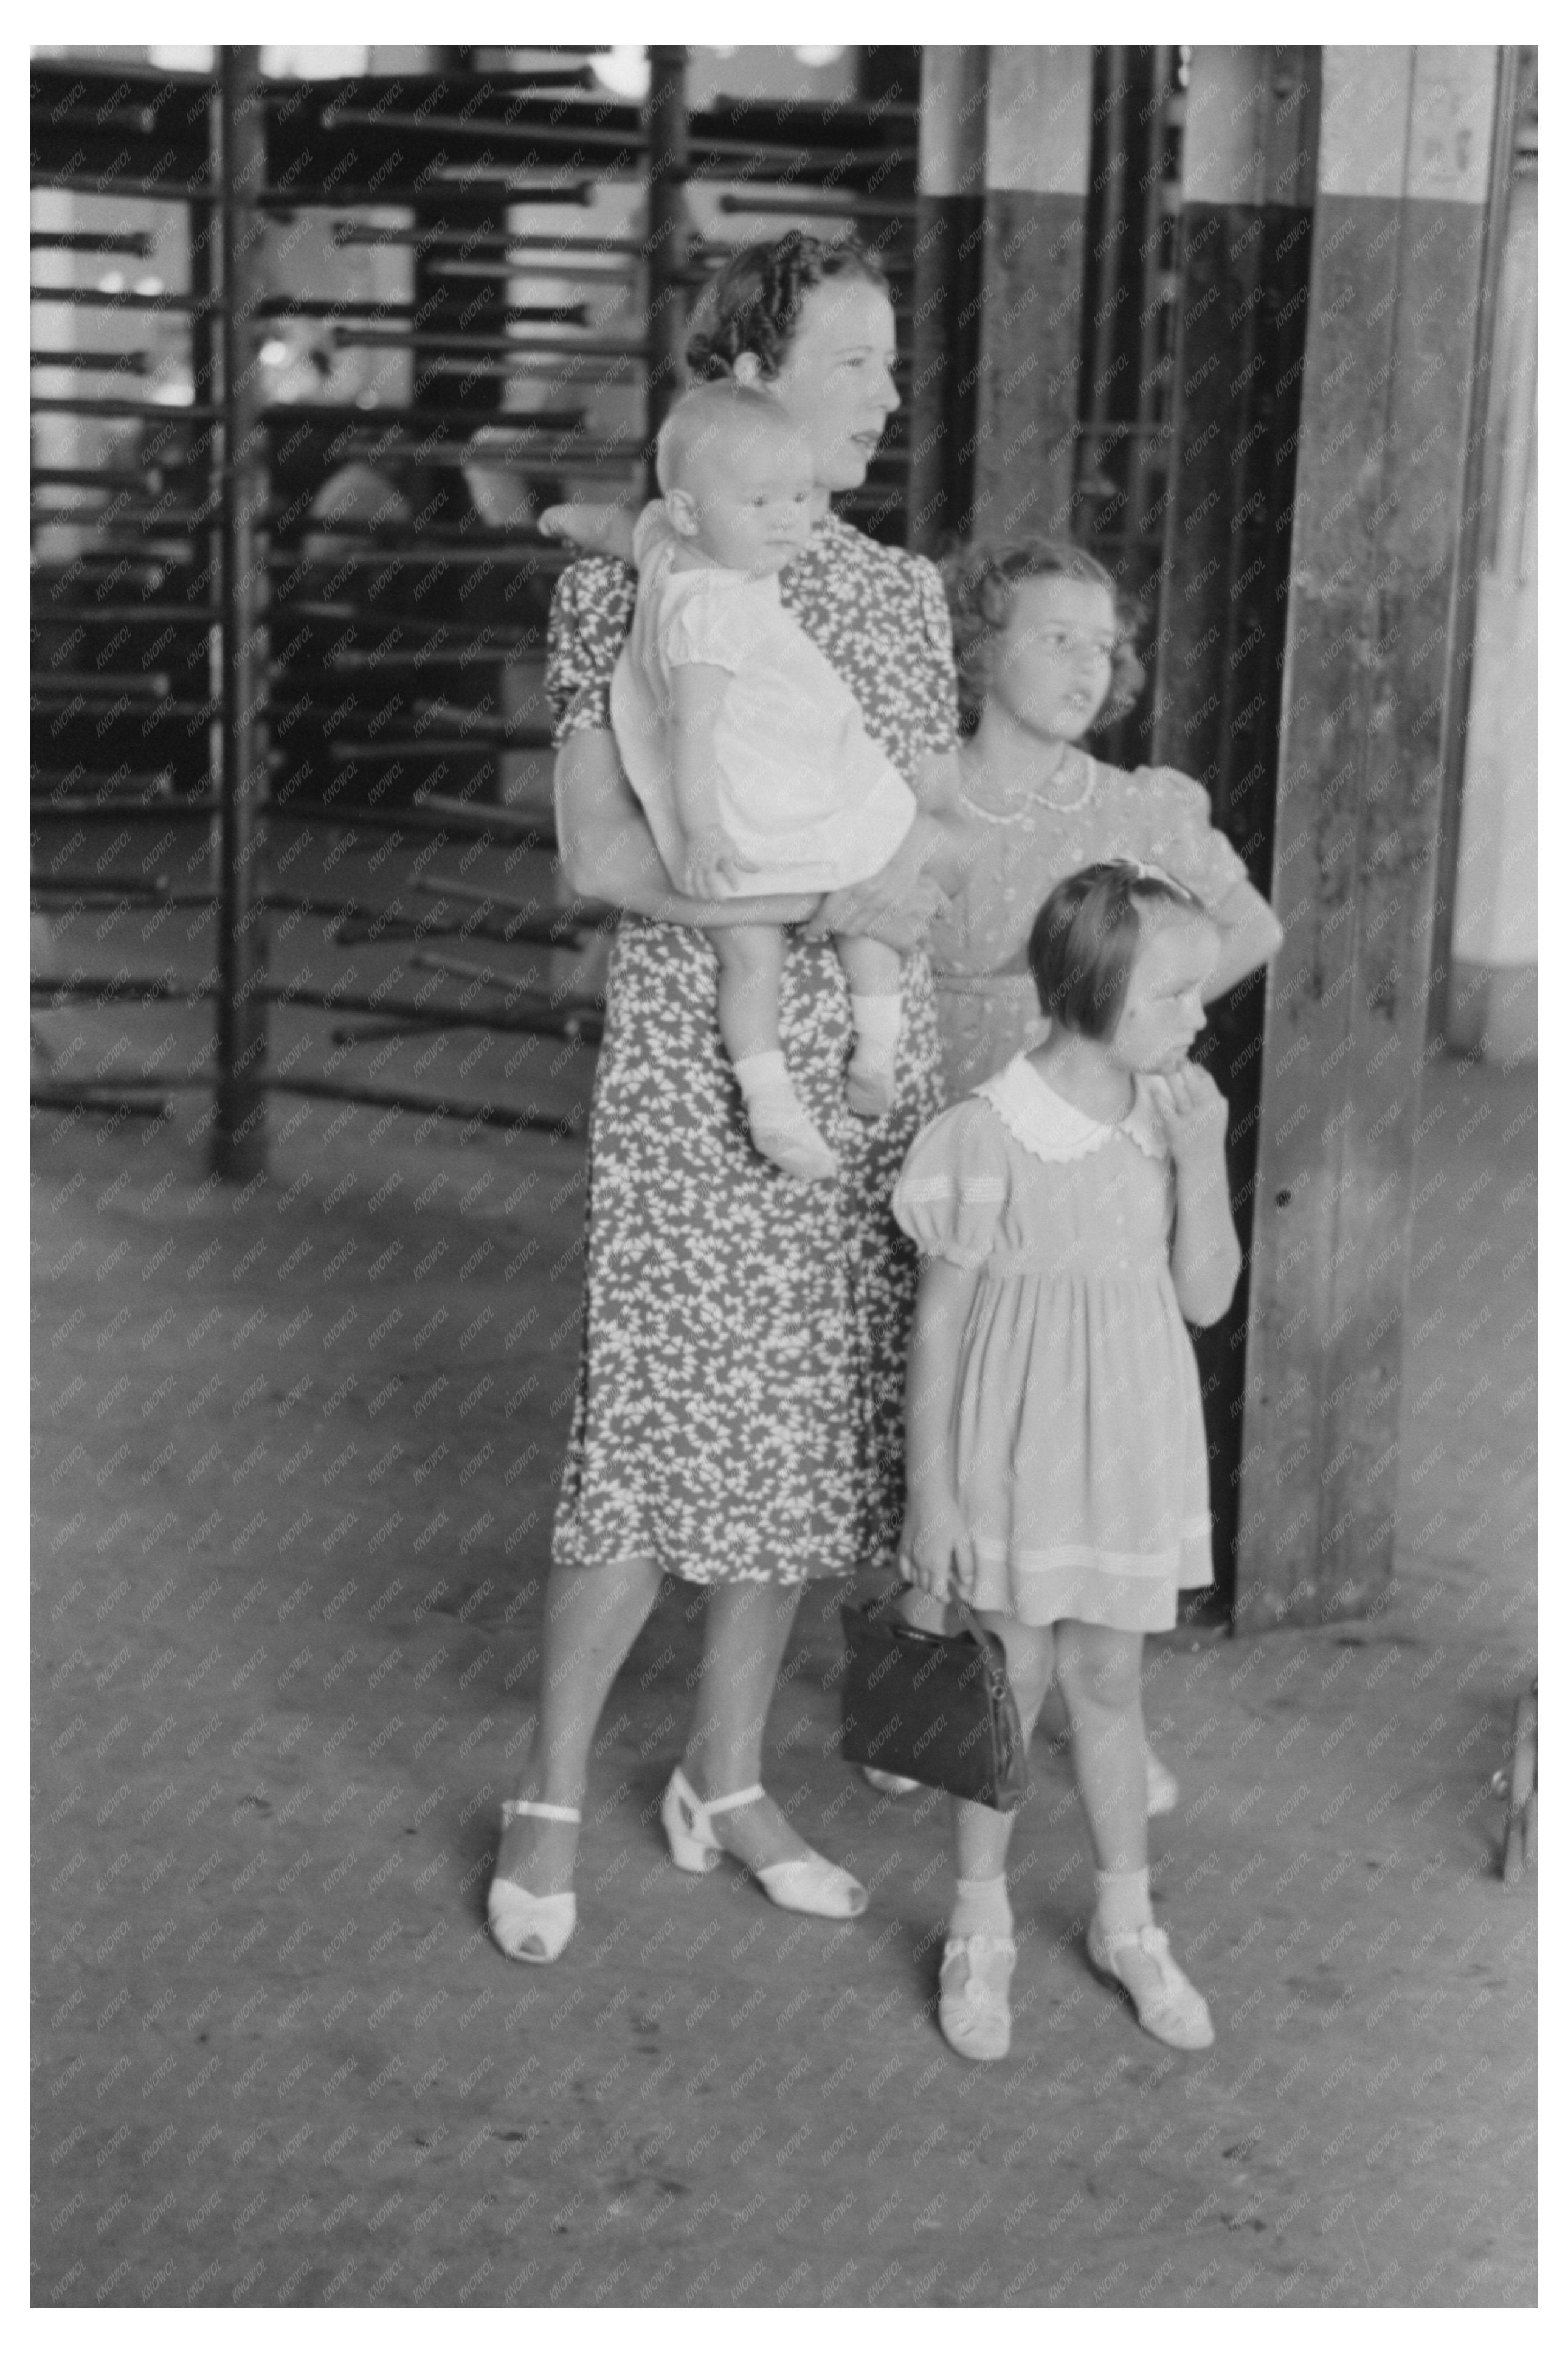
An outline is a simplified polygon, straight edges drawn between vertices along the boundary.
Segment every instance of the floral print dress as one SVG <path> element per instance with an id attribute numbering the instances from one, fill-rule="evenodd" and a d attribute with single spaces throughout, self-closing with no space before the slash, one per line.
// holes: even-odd
<path id="1" fill-rule="evenodd" d="M 701 931 L 623 915 L 613 949 L 589 1135 L 584 1322 L 576 1392 L 552 1543 L 557 1566 L 597 1568 L 642 1555 L 687 1582 L 800 1582 L 895 1557 L 904 1506 L 901 1392 L 917 1261 L 889 1210 L 893 1184 L 914 1134 L 940 1106 L 936 1032 L 927 961 L 906 957 L 896 1103 L 879 1123 L 848 1113 L 843 1080 L 853 1041 L 846 984 L 833 945 L 790 934 L 781 992 L 781 1033 L 792 1080 L 841 1165 L 834 1184 L 795 1181 L 754 1152 L 715 1018 L 717 959 Z M 925 756 L 955 745 L 955 690 L 948 613 L 933 565 L 880 546 L 830 515 L 780 581 L 783 602 L 854 691 L 871 736 L 909 779 Z M 552 608 L 547 680 L 558 745 L 576 732 L 608 728 L 608 681 L 631 623 L 636 575 L 616 560 L 590 556 L 563 573 Z"/>

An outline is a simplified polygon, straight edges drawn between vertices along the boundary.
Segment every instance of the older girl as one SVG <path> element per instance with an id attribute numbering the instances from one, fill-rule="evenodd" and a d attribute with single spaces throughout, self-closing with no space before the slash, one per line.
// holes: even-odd
<path id="1" fill-rule="evenodd" d="M 945 565 L 965 714 L 972 726 L 962 754 L 962 802 L 969 826 L 962 859 L 944 878 L 952 898 L 932 926 L 931 945 L 948 1096 L 955 1100 L 1040 1036 L 1040 1012 L 1026 948 L 1035 913 L 1058 881 L 1096 860 L 1121 857 L 1160 865 L 1200 898 L 1219 935 L 1219 953 L 1205 989 L 1212 1001 L 1268 961 L 1283 939 L 1278 921 L 1214 818 L 1204 786 L 1169 766 L 1119 769 L 1096 758 L 1080 741 L 1100 716 L 1127 708 L 1142 678 L 1132 643 L 1137 617 L 1095 557 L 1070 543 L 1042 538 L 971 544 Z"/>
<path id="2" fill-rule="evenodd" d="M 776 1904 L 840 1917 L 864 1909 L 864 1889 L 807 1844 L 761 1786 L 763 1725 L 803 1583 L 893 1556 L 902 1514 L 901 1398 L 914 1260 L 888 1215 L 892 1183 L 912 1134 L 940 1103 L 929 972 L 922 955 L 908 955 L 893 1108 L 872 1124 L 849 1113 L 843 1083 L 854 1038 L 844 974 L 827 934 L 852 932 L 913 951 L 940 895 L 924 871 L 943 844 L 941 825 L 922 813 L 879 876 L 829 898 L 689 900 L 676 890 L 617 762 L 607 705 L 610 679 L 632 617 L 636 575 L 621 562 L 596 556 L 563 574 L 552 610 L 549 685 L 556 715 L 558 818 L 563 860 L 574 889 L 621 906 L 590 1131 L 586 1275 L 581 1368 L 546 1592 L 537 1736 L 503 1826 L 488 1907 L 492 1936 L 511 1958 L 554 1960 L 575 1926 L 572 1876 L 591 1741 L 611 1683 L 668 1575 L 709 1589 L 703 1661 L 693 1718 L 661 1810 L 674 1861 L 698 1871 L 732 1855 Z M 858 248 L 793 235 L 731 258 L 689 358 L 697 375 L 763 388 L 809 438 L 818 489 L 831 495 L 858 486 L 898 399 L 892 303 L 876 262 Z M 784 603 L 858 698 L 868 732 L 920 797 L 951 765 L 956 725 L 950 624 L 937 571 L 825 514 L 780 582 Z M 815 936 L 792 932 L 780 989 L 783 1043 L 797 1089 L 840 1164 L 833 1186 L 801 1187 L 752 1152 L 715 1017 L 717 963 L 706 934 L 733 923 L 799 924 L 815 916 Z"/>

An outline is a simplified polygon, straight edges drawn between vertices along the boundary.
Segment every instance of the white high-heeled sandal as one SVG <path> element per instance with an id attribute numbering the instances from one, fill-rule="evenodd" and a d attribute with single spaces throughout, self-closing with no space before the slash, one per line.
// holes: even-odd
<path id="1" fill-rule="evenodd" d="M 576 1904 L 574 1891 L 542 1896 L 532 1894 L 515 1881 L 492 1876 L 487 1898 L 487 1918 L 490 1935 L 500 1949 L 510 1959 L 537 1964 L 552 1963 L 565 1947 L 576 1926 Z M 581 1822 L 581 1810 L 538 1801 L 507 1799 L 500 1808 L 503 1828 L 521 1815 L 576 1824 Z"/>
<path id="2" fill-rule="evenodd" d="M 781 1908 L 819 1916 L 843 1918 L 858 1916 L 868 1905 L 866 1891 L 851 1875 L 815 1852 L 763 1867 L 746 1865 L 771 1901 Z M 761 1782 L 706 1803 L 699 1799 L 679 1767 L 675 1767 L 661 1802 L 660 1816 L 675 1864 L 685 1873 L 706 1873 L 714 1870 L 725 1851 L 711 1829 L 711 1817 L 757 1800 L 765 1795 Z"/>

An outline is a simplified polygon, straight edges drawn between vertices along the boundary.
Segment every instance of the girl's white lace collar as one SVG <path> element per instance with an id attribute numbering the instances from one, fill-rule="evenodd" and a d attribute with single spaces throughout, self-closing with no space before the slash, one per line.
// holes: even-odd
<path id="1" fill-rule="evenodd" d="M 1134 1100 L 1123 1121 L 1113 1124 L 1096 1121 L 1053 1091 L 1022 1052 L 975 1091 L 989 1103 L 1016 1141 L 1036 1157 L 1051 1164 L 1084 1158 L 1121 1135 L 1152 1159 L 1164 1159 L 1167 1151 L 1160 1110 L 1170 1096 L 1163 1080 L 1134 1073 Z"/>

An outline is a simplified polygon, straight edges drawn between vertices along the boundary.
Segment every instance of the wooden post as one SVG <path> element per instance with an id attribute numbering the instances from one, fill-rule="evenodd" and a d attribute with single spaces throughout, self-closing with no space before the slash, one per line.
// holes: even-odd
<path id="1" fill-rule="evenodd" d="M 929 548 L 954 531 L 999 536 L 1071 526 L 1088 177 L 1090 52 L 1086 47 L 928 47 L 923 63 L 911 453 L 911 545 Z"/>
<path id="2" fill-rule="evenodd" d="M 1287 934 L 1268 989 L 1242 1461 L 1237 1624 L 1244 1630 L 1366 1613 L 1379 1607 L 1393 1570 L 1402 1345 L 1447 742 L 1454 720 L 1450 652 L 1463 562 L 1465 477 L 1499 63 L 1495 47 L 1326 47 L 1289 594 L 1272 898 Z"/>
<path id="3" fill-rule="evenodd" d="M 211 1166 L 220 1177 L 238 1183 L 265 1169 L 266 946 L 264 901 L 256 865 L 262 848 L 260 822 L 266 786 L 265 733 L 260 711 L 267 669 L 264 569 L 258 531 L 266 495 L 255 320 L 265 291 L 261 220 L 255 198 L 263 182 L 266 155 L 265 113 L 258 47 L 220 47 L 216 109 L 218 163 L 221 304 L 220 797 L 217 925 L 216 1084 Z"/>

